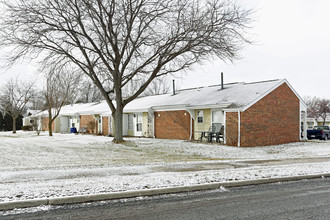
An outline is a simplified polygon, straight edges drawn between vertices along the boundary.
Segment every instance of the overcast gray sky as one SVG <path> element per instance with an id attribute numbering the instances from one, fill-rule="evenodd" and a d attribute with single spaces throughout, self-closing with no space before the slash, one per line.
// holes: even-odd
<path id="1" fill-rule="evenodd" d="M 255 10 L 254 19 L 255 19 L 254 28 L 250 30 L 255 41 L 254 45 L 247 46 L 242 52 L 242 59 L 231 63 L 225 63 L 219 60 L 214 60 L 202 66 L 196 65 L 193 71 L 189 71 L 180 82 L 176 81 L 183 88 L 212 85 L 220 83 L 220 72 L 224 72 L 225 82 L 235 82 L 239 81 L 250 82 L 286 78 L 289 82 L 300 95 L 302 97 L 309 95 L 330 99 L 330 28 L 330 0 L 236 0 L 236 2 L 244 7 Z M 6 80 L 16 74 L 28 78 L 34 78 L 34 67 L 30 65 L 23 65 L 1 73 L 1 84 Z"/>
<path id="2" fill-rule="evenodd" d="M 294 88 L 302 97 L 309 95 L 330 98 L 330 0 L 237 0 L 237 2 L 245 7 L 256 10 L 254 17 L 256 21 L 251 32 L 256 40 L 256 43 L 247 47 L 242 52 L 243 59 L 237 61 L 233 64 L 216 61 L 195 69 L 192 73 L 187 74 L 181 84 L 181 88 L 214 84 L 220 83 L 220 72 L 224 72 L 225 82 L 230 82 L 243 81 L 247 82 L 286 78 Z"/>

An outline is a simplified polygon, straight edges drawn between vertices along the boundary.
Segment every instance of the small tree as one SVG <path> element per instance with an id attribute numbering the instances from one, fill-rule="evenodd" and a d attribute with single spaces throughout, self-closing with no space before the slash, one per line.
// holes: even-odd
<path id="1" fill-rule="evenodd" d="M 92 134 L 94 134 L 94 131 L 96 127 L 96 122 L 94 121 L 89 121 L 88 123 L 88 127 Z"/>
<path id="2" fill-rule="evenodd" d="M 0 100 L 1 105 L 5 110 L 12 118 L 13 122 L 12 123 L 12 127 L 13 133 L 16 133 L 16 121 L 19 116 L 24 110 L 31 97 L 32 92 L 34 83 L 29 82 L 25 82 L 11 79 L 11 80 L 6 83 L 2 89 L 1 93 Z"/>
<path id="3" fill-rule="evenodd" d="M 65 66 L 59 67 L 54 65 L 46 75 L 46 86 L 44 94 L 46 100 L 46 104 L 48 112 L 48 122 L 49 136 L 52 136 L 52 124 L 58 116 L 63 106 L 67 104 L 71 101 L 72 102 L 75 96 L 80 79 L 78 75 L 71 69 Z"/>

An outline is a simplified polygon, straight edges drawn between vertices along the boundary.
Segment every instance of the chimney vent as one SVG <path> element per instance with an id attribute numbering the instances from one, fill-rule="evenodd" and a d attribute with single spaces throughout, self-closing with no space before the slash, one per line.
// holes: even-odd
<path id="1" fill-rule="evenodd" d="M 223 80 L 223 72 L 221 72 L 221 89 L 224 89 L 224 86 L 223 83 L 224 85 Z"/>
<path id="2" fill-rule="evenodd" d="M 173 78 L 173 95 L 175 95 L 175 80 Z"/>

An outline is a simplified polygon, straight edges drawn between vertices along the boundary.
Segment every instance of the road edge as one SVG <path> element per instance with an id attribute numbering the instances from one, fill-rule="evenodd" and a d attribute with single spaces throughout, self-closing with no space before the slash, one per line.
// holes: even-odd
<path id="1" fill-rule="evenodd" d="M 281 177 L 261 179 L 241 181 L 229 182 L 220 182 L 203 184 L 197 185 L 183 186 L 163 188 L 140 190 L 117 192 L 97 194 L 87 195 L 70 196 L 54 198 L 36 199 L 18 201 L 2 202 L 0 204 L 0 211 L 12 210 L 14 209 L 35 207 L 45 205 L 57 205 L 72 204 L 93 202 L 118 199 L 139 197 L 146 196 L 150 196 L 167 194 L 180 193 L 195 191 L 218 189 L 221 187 L 229 188 L 262 184 L 281 182 L 295 181 L 299 180 L 308 179 L 323 178 L 330 177 L 330 172 L 325 174 L 320 174 L 306 175 L 286 177 Z"/>

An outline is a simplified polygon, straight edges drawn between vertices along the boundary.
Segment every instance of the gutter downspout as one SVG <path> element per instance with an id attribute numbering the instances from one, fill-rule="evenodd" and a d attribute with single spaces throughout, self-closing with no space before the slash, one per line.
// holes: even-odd
<path id="1" fill-rule="evenodd" d="M 155 121 L 154 116 L 152 122 L 153 120 L 152 124 L 153 122 L 153 139 L 157 138 L 155 136 Z"/>
<path id="2" fill-rule="evenodd" d="M 195 112 L 194 110 L 186 108 L 185 110 L 190 114 L 190 141 L 192 140 L 193 130 L 193 118 L 195 121 L 195 115 L 194 117 Z"/>
<path id="3" fill-rule="evenodd" d="M 153 135 L 152 135 L 154 139 L 156 138 L 155 135 L 155 120 L 154 109 L 153 111 L 152 107 L 148 109 L 148 119 L 149 117 L 152 121 L 152 129 L 153 129 L 152 131 Z M 148 131 L 150 131 L 149 128 Z"/>
<path id="4" fill-rule="evenodd" d="M 240 127 L 241 123 L 240 112 L 241 114 L 240 109 L 238 109 L 238 141 L 237 146 L 240 147 L 241 131 Z"/>
<path id="5" fill-rule="evenodd" d="M 190 114 L 190 142 L 192 139 L 192 117 Z"/>

